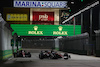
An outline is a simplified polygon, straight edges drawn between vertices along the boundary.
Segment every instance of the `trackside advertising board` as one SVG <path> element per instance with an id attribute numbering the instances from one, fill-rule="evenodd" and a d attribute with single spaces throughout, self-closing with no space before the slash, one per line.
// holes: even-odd
<path id="1" fill-rule="evenodd" d="M 12 6 L 17 7 L 31 8 L 67 8 L 67 1 L 14 1 L 14 5 Z"/>
<path id="2" fill-rule="evenodd" d="M 44 12 L 36 11 L 38 12 L 34 11 L 33 12 L 33 20 L 31 21 L 47 21 L 45 22 L 50 21 L 54 21 L 54 12 Z"/>
<path id="3" fill-rule="evenodd" d="M 26 14 L 7 14 L 6 16 L 6 20 L 9 21 L 28 21 L 28 15 Z"/>
<path id="4" fill-rule="evenodd" d="M 36 25 L 22 24 L 11 24 L 12 29 L 14 30 L 12 34 L 16 33 L 20 36 L 73 36 L 74 34 L 74 26 L 72 25 Z M 81 25 L 75 25 L 75 35 L 81 34 Z"/>

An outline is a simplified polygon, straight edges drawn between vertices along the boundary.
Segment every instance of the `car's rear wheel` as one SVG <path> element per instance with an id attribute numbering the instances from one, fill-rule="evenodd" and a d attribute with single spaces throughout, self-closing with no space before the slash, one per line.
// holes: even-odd
<path id="1" fill-rule="evenodd" d="M 40 59 L 43 59 L 44 58 L 42 53 L 40 53 L 39 56 Z"/>

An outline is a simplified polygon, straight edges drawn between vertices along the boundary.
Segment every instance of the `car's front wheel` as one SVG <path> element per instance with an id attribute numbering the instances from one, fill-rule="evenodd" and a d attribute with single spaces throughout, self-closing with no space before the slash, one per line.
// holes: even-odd
<path id="1" fill-rule="evenodd" d="M 40 53 L 39 56 L 40 59 L 43 59 L 44 58 L 42 53 Z"/>

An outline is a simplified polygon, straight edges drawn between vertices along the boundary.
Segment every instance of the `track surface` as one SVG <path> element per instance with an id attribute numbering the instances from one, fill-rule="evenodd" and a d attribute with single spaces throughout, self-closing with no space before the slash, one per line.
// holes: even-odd
<path id="1" fill-rule="evenodd" d="M 11 58 L 7 61 L 3 63 L 0 63 L 0 67 L 100 67 L 100 58 L 98 57 L 90 56 L 80 55 L 72 54 L 68 53 L 71 55 L 71 59 L 67 60 L 62 59 L 64 58 L 60 59 L 45 59 L 41 60 L 38 58 L 39 52 L 42 50 L 38 49 L 36 50 L 28 50 L 26 51 L 30 51 L 32 55 L 32 57 L 30 58 Z M 58 51 L 58 53 L 64 54 L 63 53 L 63 52 Z"/>

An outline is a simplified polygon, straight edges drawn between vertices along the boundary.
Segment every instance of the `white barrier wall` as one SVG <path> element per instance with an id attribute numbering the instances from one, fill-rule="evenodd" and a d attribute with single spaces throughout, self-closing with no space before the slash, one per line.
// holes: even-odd
<path id="1" fill-rule="evenodd" d="M 59 39 L 57 37 L 55 40 L 55 49 L 58 50 L 59 50 Z"/>
<path id="2" fill-rule="evenodd" d="M 11 43 L 12 35 L 12 31 L 13 31 L 9 25 L 10 24 L 8 24 L 3 20 L 1 20 L 2 19 L 4 19 L 0 16 L 0 56 L 0 60 L 3 60 L 8 58 L 12 56 L 12 48 Z M 14 50 L 18 49 L 17 48 L 14 44 Z M 19 48 L 21 48 L 20 45 Z"/>
<path id="3" fill-rule="evenodd" d="M 12 49 L 11 45 L 12 33 L 9 29 L 6 28 L 8 27 L 4 27 L 4 38 L 3 36 L 4 40 L 4 44 L 2 50 L 11 50 Z"/>
<path id="4" fill-rule="evenodd" d="M 9 29 L 4 25 L 6 24 L 5 21 L 1 21 L 3 22 L 0 22 L 0 60 L 2 60 L 12 56 L 12 49 L 11 45 L 12 33 L 11 29 Z"/>

